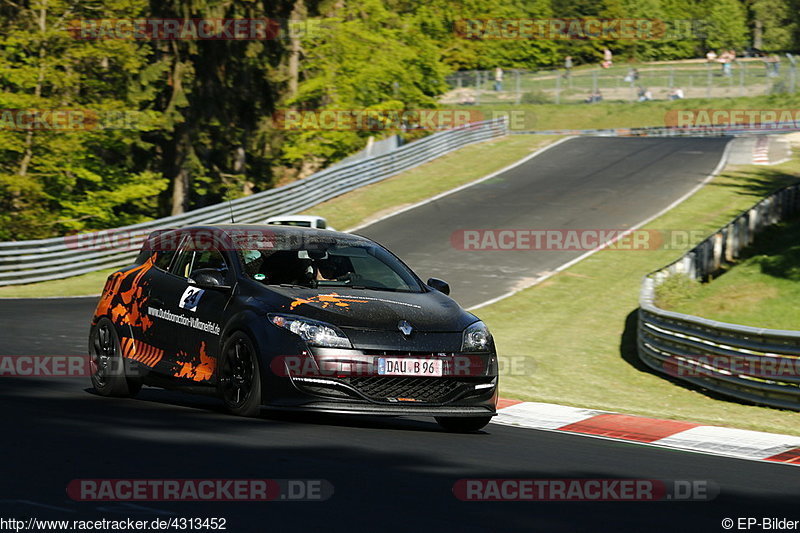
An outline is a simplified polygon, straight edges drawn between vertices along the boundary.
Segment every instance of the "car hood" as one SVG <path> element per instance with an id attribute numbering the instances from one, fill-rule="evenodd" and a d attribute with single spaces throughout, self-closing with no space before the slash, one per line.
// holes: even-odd
<path id="1" fill-rule="evenodd" d="M 417 331 L 440 332 L 461 332 L 466 327 L 477 320 L 475 316 L 463 310 L 454 300 L 437 291 L 422 293 L 408 293 L 372 290 L 341 288 L 308 289 L 271 286 L 267 289 L 280 297 L 279 307 L 280 311 L 330 323 L 340 327 L 387 331 L 397 331 L 399 322 L 405 320 Z"/>

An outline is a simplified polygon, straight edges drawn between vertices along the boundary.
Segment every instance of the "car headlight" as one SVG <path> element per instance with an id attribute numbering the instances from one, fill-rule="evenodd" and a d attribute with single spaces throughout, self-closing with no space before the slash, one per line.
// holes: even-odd
<path id="1" fill-rule="evenodd" d="M 481 351 L 487 351 L 490 349 L 492 342 L 492 338 L 491 334 L 486 326 L 482 321 L 478 321 L 467 327 L 463 332 L 462 351 L 468 352 Z"/>
<path id="2" fill-rule="evenodd" d="M 304 341 L 310 345 L 325 347 L 329 347 L 352 348 L 352 344 L 344 333 L 333 325 L 296 316 L 271 314 L 267 316 L 274 325 L 284 328 L 301 337 Z"/>

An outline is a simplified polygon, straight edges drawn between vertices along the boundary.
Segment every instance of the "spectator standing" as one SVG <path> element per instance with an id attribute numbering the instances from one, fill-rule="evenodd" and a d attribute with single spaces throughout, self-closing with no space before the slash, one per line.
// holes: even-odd
<path id="1" fill-rule="evenodd" d="M 564 66 L 566 71 L 565 74 L 565 78 L 569 78 L 571 74 L 571 70 L 573 66 L 573 61 L 571 56 L 566 56 L 564 62 Z"/>
<path id="2" fill-rule="evenodd" d="M 601 63 L 602 68 L 610 68 L 613 64 L 613 55 L 609 48 L 605 48 L 603 51 L 603 60 L 602 65 Z"/>
<path id="3" fill-rule="evenodd" d="M 764 58 L 768 78 L 769 77 L 778 77 L 779 73 L 780 59 L 778 55 L 773 54 Z"/>
<path id="4" fill-rule="evenodd" d="M 494 87 L 495 91 L 502 91 L 503 75 L 503 70 L 500 66 L 495 69 L 495 83 Z"/>
<path id="5" fill-rule="evenodd" d="M 717 60 L 722 66 L 722 75 L 728 77 L 732 75 L 731 63 L 733 60 L 734 56 L 731 55 L 730 51 L 725 50 L 719 56 Z"/>

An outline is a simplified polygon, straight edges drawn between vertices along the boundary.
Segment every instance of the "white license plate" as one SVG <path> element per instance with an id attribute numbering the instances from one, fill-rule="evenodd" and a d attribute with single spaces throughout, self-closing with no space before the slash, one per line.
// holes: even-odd
<path id="1" fill-rule="evenodd" d="M 442 376 L 443 370 L 443 360 L 427 359 L 395 358 L 378 358 L 378 374 L 386 376 L 419 376 L 438 377 Z"/>

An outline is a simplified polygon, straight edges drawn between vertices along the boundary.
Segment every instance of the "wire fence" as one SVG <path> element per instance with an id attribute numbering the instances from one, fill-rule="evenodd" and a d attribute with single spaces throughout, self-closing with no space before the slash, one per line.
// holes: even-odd
<path id="1" fill-rule="evenodd" d="M 621 101 L 662 100 L 684 98 L 718 98 L 793 93 L 800 89 L 795 55 L 787 54 L 776 61 L 767 61 L 761 58 L 741 58 L 730 62 L 728 67 L 720 63 L 701 60 L 668 64 L 628 63 L 604 68 L 598 67 L 588 68 L 537 70 L 504 70 L 499 80 L 497 70 L 461 71 L 447 77 L 450 89 L 439 102 L 447 104 L 529 104 L 590 102 L 604 100 Z"/>

